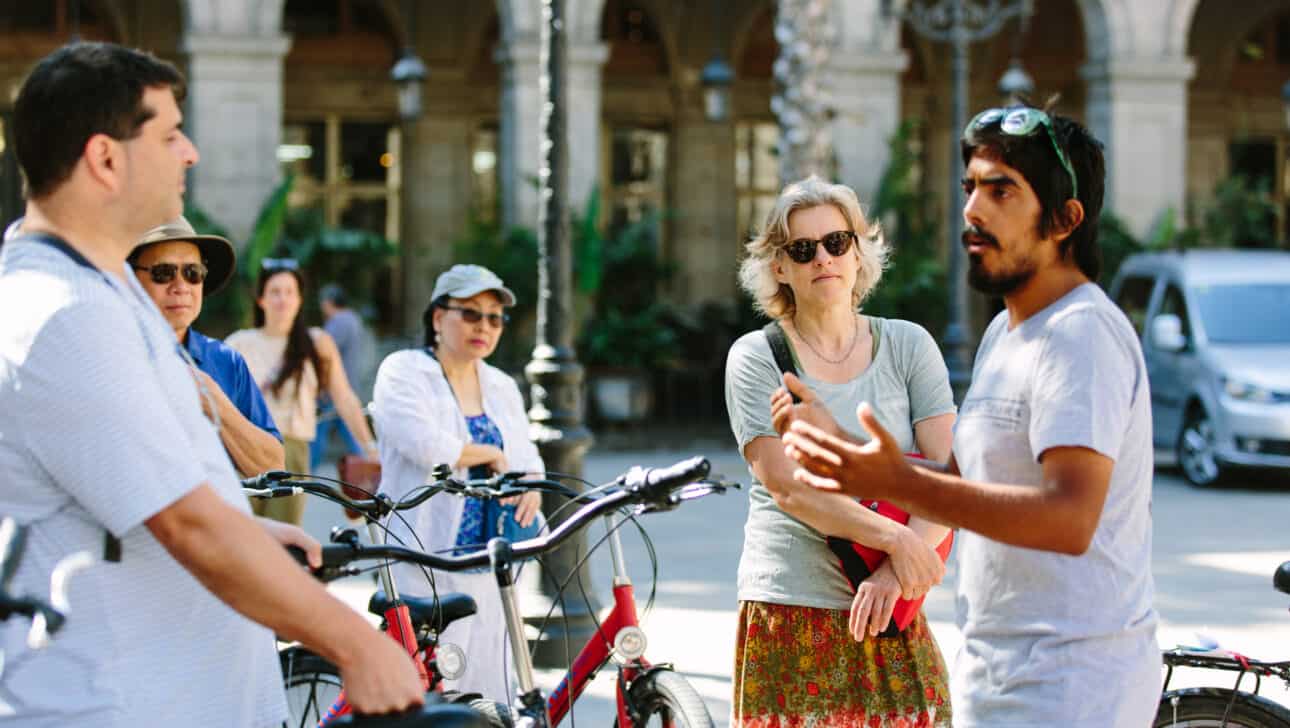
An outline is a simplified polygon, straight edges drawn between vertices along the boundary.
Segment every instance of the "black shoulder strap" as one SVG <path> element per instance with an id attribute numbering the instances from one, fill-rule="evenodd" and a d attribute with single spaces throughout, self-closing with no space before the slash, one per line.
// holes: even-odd
<path id="1" fill-rule="evenodd" d="M 798 375 L 785 332 L 777 321 L 772 321 L 762 328 L 767 339 L 777 366 L 781 373 L 791 373 Z M 797 396 L 793 395 L 794 402 L 801 402 Z"/>

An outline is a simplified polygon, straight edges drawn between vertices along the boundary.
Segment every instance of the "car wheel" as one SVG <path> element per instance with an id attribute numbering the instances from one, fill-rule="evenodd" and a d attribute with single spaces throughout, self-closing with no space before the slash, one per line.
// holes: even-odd
<path id="1" fill-rule="evenodd" d="M 1213 424 L 1207 413 L 1198 409 L 1188 415 L 1177 444 L 1177 458 L 1185 478 L 1194 485 L 1205 487 L 1214 485 L 1219 482 L 1224 472 L 1218 460 Z"/>

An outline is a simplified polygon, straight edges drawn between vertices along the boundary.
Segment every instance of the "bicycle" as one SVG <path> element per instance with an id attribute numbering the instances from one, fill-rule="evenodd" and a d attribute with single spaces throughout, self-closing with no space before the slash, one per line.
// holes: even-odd
<path id="1" fill-rule="evenodd" d="M 421 711 L 409 716 L 358 718 L 351 715 L 336 666 L 301 646 L 292 644 L 278 651 L 289 710 L 288 725 L 366 726 L 413 727 L 423 725 L 439 728 L 488 728 L 478 712 L 442 699 L 436 692 L 442 678 L 459 675 L 456 666 L 442 667 L 444 658 L 436 652 L 437 636 L 449 623 L 476 613 L 475 601 L 466 594 L 446 594 L 437 599 L 400 598 L 386 561 L 379 570 L 385 590 L 374 593 L 368 609 L 382 618 L 380 630 L 402 645 L 413 659 L 425 689 L 432 697 Z M 380 494 L 369 500 L 351 500 L 341 489 L 313 480 L 293 479 L 293 474 L 282 471 L 272 471 L 242 481 L 244 493 L 251 497 L 278 497 L 309 493 L 333 500 L 366 516 L 373 540 L 379 538 L 379 519 L 397 511 L 414 508 L 439 491 L 432 489 L 400 504 Z M 322 582 L 349 575 L 333 557 L 314 573 Z M 360 544 L 357 531 L 347 528 L 333 529 L 332 540 L 340 544 Z M 298 561 L 305 563 L 305 553 L 297 547 L 287 548 Z M 454 657 L 450 649 L 449 662 L 464 663 L 459 648 Z"/>
<path id="2" fill-rule="evenodd" d="M 1187 727 L 1192 728 L 1290 728 L 1290 709 L 1259 695 L 1262 677 L 1280 678 L 1290 688 L 1290 661 L 1268 662 L 1253 659 L 1226 650 L 1189 647 L 1180 647 L 1163 651 L 1163 660 L 1167 670 L 1161 700 L 1153 728 Z M 1206 687 L 1168 690 L 1175 667 L 1188 667 L 1238 673 L 1234 688 Z M 1273 582 L 1277 590 L 1290 594 L 1290 562 L 1284 562 L 1275 572 Z M 1253 692 L 1241 690 L 1242 683 L 1247 673 L 1255 677 Z"/>
<path id="3" fill-rule="evenodd" d="M 559 725 L 588 684 L 611 659 L 618 661 L 616 686 L 617 726 L 646 726 L 653 717 L 666 726 L 681 725 L 696 728 L 709 728 L 714 724 L 703 702 L 691 685 L 668 665 L 652 664 L 643 658 L 647 640 L 639 625 L 633 586 L 628 576 L 618 529 L 624 521 L 618 517 L 619 509 L 632 508 L 629 518 L 644 513 L 671 510 L 684 501 L 714 493 L 725 493 L 727 483 L 704 481 L 710 467 L 704 458 L 693 458 L 663 469 L 633 469 L 592 491 L 606 491 L 598 497 L 578 495 L 573 499 L 582 506 L 546 535 L 513 544 L 501 538 L 491 539 L 486 550 L 467 554 L 441 556 L 388 545 L 363 545 L 353 541 L 323 547 L 323 578 L 359 560 L 396 559 L 449 572 L 488 566 L 495 576 L 502 598 L 508 633 L 513 645 L 525 645 L 523 623 L 514 586 L 514 565 L 518 560 L 547 553 L 594 520 L 606 518 L 614 575 L 614 606 L 575 658 L 564 678 L 546 699 L 536 687 L 528 651 L 520 649 L 511 650 L 519 688 L 513 708 L 486 699 L 470 703 L 495 726 L 537 728 Z M 514 473 L 473 481 L 440 480 L 430 489 L 449 490 L 479 497 L 509 497 L 530 488 L 567 491 L 561 484 L 548 480 L 526 480 Z M 336 491 L 331 493 L 340 503 L 349 500 Z M 314 656 L 314 665 L 321 668 L 326 661 Z M 302 681 L 310 679 L 298 669 L 295 674 Z M 332 673 L 320 669 L 320 679 Z"/>

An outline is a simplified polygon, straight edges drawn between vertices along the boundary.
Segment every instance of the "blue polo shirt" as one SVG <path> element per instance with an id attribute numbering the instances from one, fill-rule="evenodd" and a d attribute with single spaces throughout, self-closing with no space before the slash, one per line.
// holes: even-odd
<path id="1" fill-rule="evenodd" d="M 273 420 L 258 386 L 241 354 L 220 340 L 207 337 L 189 327 L 185 347 L 199 368 L 210 376 L 218 384 L 234 405 L 251 423 L 268 432 L 280 441 L 282 437 Z"/>

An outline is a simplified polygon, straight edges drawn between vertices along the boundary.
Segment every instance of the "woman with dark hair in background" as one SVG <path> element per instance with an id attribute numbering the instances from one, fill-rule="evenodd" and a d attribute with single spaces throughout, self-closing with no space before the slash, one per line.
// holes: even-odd
<path id="1" fill-rule="evenodd" d="M 287 471 L 299 473 L 309 472 L 309 444 L 315 438 L 317 401 L 320 385 L 330 395 L 340 416 L 368 454 L 375 455 L 375 443 L 360 402 L 350 386 L 335 341 L 320 328 L 306 326 L 300 314 L 303 299 L 304 279 L 294 259 L 264 259 L 256 287 L 255 328 L 239 330 L 228 337 L 226 343 L 243 355 L 258 384 L 283 437 Z M 259 500 L 252 503 L 256 514 L 298 525 L 302 522 L 304 495 Z"/>

